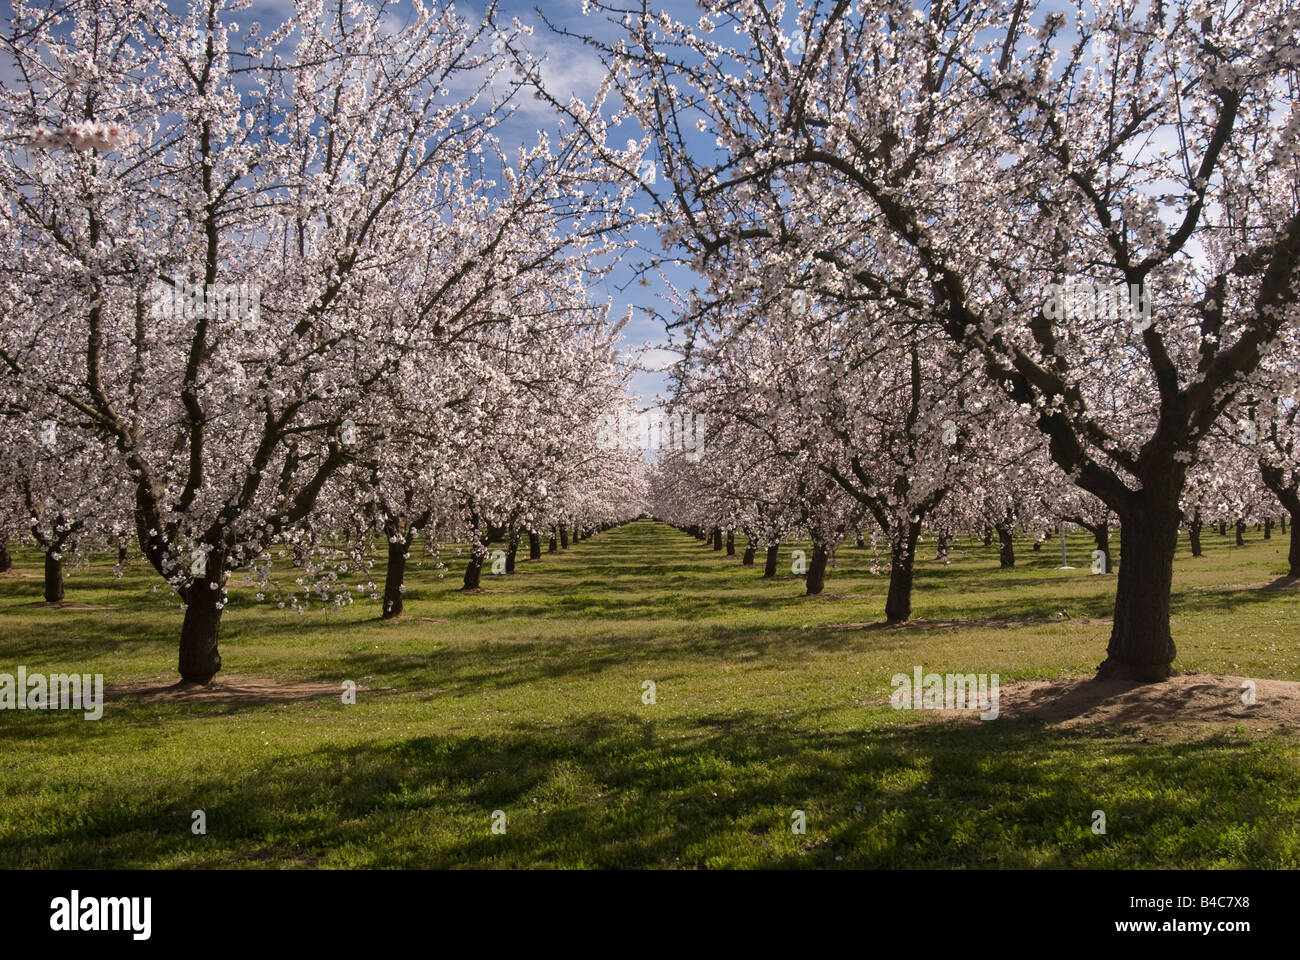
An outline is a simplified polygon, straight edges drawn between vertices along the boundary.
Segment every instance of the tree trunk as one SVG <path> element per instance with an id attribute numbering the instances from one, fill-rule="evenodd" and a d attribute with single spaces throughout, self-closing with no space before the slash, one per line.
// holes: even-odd
<path id="1" fill-rule="evenodd" d="M 994 533 L 992 527 L 986 525 L 983 532 L 983 545 L 986 547 L 991 545 Z"/>
<path id="2" fill-rule="evenodd" d="M 192 581 L 184 588 L 182 598 L 186 604 L 181 634 L 178 669 L 183 681 L 208 685 L 223 665 L 217 646 L 222 610 L 218 605 L 223 602 L 224 556 L 215 550 L 207 555 L 207 573 Z"/>
<path id="3" fill-rule="evenodd" d="M 755 557 L 755 547 L 752 542 L 748 542 L 742 556 L 742 566 L 753 566 Z"/>
<path id="4" fill-rule="evenodd" d="M 860 549 L 865 549 L 867 545 L 865 540 L 861 532 L 856 533 L 855 548 Z"/>
<path id="5" fill-rule="evenodd" d="M 0 538 L 0 573 L 6 572 L 12 568 L 12 558 L 8 548 L 8 543 L 7 538 Z"/>
<path id="6" fill-rule="evenodd" d="M 382 619 L 394 619 L 403 613 L 404 576 L 405 565 L 409 549 L 407 541 L 401 537 L 395 537 L 396 542 L 390 539 L 388 547 L 388 558 L 383 599 Z"/>
<path id="7" fill-rule="evenodd" d="M 723 537 L 721 527 L 714 527 L 712 533 L 712 549 L 716 551 L 721 551 L 723 548 Z"/>
<path id="8" fill-rule="evenodd" d="M 541 535 L 534 531 L 529 531 L 529 560 L 539 560 L 541 557 Z"/>
<path id="9" fill-rule="evenodd" d="M 948 564 L 949 552 L 952 537 L 949 533 L 940 533 L 937 538 L 937 543 L 936 560 Z"/>
<path id="10" fill-rule="evenodd" d="M 909 523 L 905 539 L 895 539 L 891 546 L 891 572 L 886 604 L 886 621 L 891 624 L 904 622 L 911 618 L 911 596 L 913 584 L 915 549 L 920 530 L 920 523 Z"/>
<path id="11" fill-rule="evenodd" d="M 1266 518 L 1263 523 L 1263 540 L 1271 540 L 1273 525 L 1274 527 L 1274 522 L 1272 518 Z"/>
<path id="12" fill-rule="evenodd" d="M 1221 520 L 1218 525 L 1218 534 L 1221 536 L 1226 536 L 1226 521 Z"/>
<path id="13" fill-rule="evenodd" d="M 1300 519 L 1300 491 L 1294 486 L 1287 486 L 1287 476 L 1276 467 L 1261 461 L 1260 465 L 1262 477 L 1266 486 L 1272 491 L 1287 512 L 1282 516 L 1280 530 L 1285 535 L 1288 515 L 1291 522 L 1290 540 L 1288 560 L 1289 564 L 1289 576 L 1300 576 L 1300 536 L 1297 532 L 1297 519 Z"/>
<path id="14" fill-rule="evenodd" d="M 562 549 L 567 549 L 569 545 L 569 539 L 567 529 L 564 525 L 560 525 L 559 529 L 560 545 Z"/>
<path id="15" fill-rule="evenodd" d="M 1202 521 L 1199 508 L 1197 508 L 1189 525 L 1189 537 L 1193 557 L 1199 557 L 1203 556 L 1203 552 L 1201 540 Z"/>
<path id="16" fill-rule="evenodd" d="M 730 529 L 725 536 L 726 556 L 736 556 L 734 531 Z"/>
<path id="17" fill-rule="evenodd" d="M 828 553 L 824 546 L 818 543 L 814 543 L 812 557 L 806 575 L 806 596 L 820 595 L 824 588 L 826 571 L 828 559 Z"/>
<path id="18" fill-rule="evenodd" d="M 557 552 L 557 536 L 555 527 L 552 527 L 552 531 L 548 541 L 547 553 L 553 553 Z"/>
<path id="19" fill-rule="evenodd" d="M 1015 568 L 1015 560 L 1014 545 L 1011 525 L 1004 522 L 995 526 L 999 541 L 999 561 L 1001 569 Z"/>
<path id="20" fill-rule="evenodd" d="M 120 566 L 125 566 L 128 560 L 129 554 L 127 545 L 123 542 L 119 543 L 117 558 L 117 564 Z"/>
<path id="21" fill-rule="evenodd" d="M 479 552 L 471 549 L 464 576 L 462 589 L 467 591 L 479 588 L 481 580 L 481 573 L 484 560 L 486 556 L 486 551 Z"/>
<path id="22" fill-rule="evenodd" d="M 775 578 L 779 548 L 779 544 L 772 544 L 767 549 L 763 578 Z"/>
<path id="23" fill-rule="evenodd" d="M 515 573 L 516 560 L 518 548 L 520 541 L 520 536 L 517 530 L 511 530 L 507 544 L 505 571 L 507 575 Z"/>
<path id="24" fill-rule="evenodd" d="M 63 562 L 61 558 L 57 560 L 54 555 L 59 550 L 51 549 L 45 553 L 44 568 L 44 598 L 46 602 L 58 602 L 63 600 L 65 595 Z"/>
<path id="25" fill-rule="evenodd" d="M 1148 682 L 1168 679 L 1177 650 L 1170 633 L 1170 601 L 1174 555 L 1180 521 L 1176 497 L 1171 497 L 1166 505 L 1142 504 L 1121 518 L 1120 528 L 1124 555 L 1119 571 L 1112 632 L 1108 647 L 1108 657 L 1098 668 L 1097 679 L 1118 678 Z"/>
<path id="26" fill-rule="evenodd" d="M 1245 545 L 1244 534 L 1246 527 L 1244 520 L 1238 519 L 1235 525 L 1235 545 L 1241 547 Z"/>
<path id="27" fill-rule="evenodd" d="M 1042 547 L 1043 540 L 1036 537 L 1033 544 L 1032 548 L 1034 552 L 1040 552 Z"/>
<path id="28" fill-rule="evenodd" d="M 1112 561 L 1109 540 L 1109 524 L 1103 523 L 1094 528 L 1091 532 L 1093 533 L 1096 549 L 1102 552 L 1103 566 L 1102 573 L 1109 574 L 1113 572 Z"/>

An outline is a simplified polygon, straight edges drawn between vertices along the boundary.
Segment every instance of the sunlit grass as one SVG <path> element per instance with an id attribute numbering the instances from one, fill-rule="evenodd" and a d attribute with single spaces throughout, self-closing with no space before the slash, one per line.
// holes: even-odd
<path id="1" fill-rule="evenodd" d="M 440 581 L 430 565 L 411 568 L 404 619 L 382 624 L 376 602 L 298 615 L 236 593 L 222 624 L 223 678 L 257 675 L 364 687 L 354 707 L 335 699 L 256 705 L 110 703 L 98 723 L 60 712 L 0 712 L 0 867 L 789 866 L 1297 866 L 1300 862 L 1300 741 L 1292 734 L 1242 729 L 1151 743 L 1126 730 L 1059 730 L 1034 722 L 937 722 L 888 708 L 889 677 L 919 664 L 927 670 L 999 673 L 1003 680 L 1089 672 L 1104 656 L 1115 577 L 1089 575 L 1090 540 L 1070 538 L 1070 571 L 1058 571 L 1059 546 L 1019 543 L 1017 568 L 999 571 L 995 548 L 963 537 L 944 568 L 923 543 L 912 625 L 902 629 L 833 629 L 882 618 L 886 581 L 872 572 L 873 551 L 841 546 L 823 597 L 804 598 L 786 546 L 778 579 L 760 580 L 762 556 L 748 568 L 708 547 L 669 527 L 641 521 L 519 566 L 513 577 L 484 577 L 485 594 L 462 595 L 456 563 Z M 70 572 L 67 600 L 111 610 L 42 607 L 39 555 L 20 551 L 17 577 L 0 578 L 0 671 L 102 672 L 109 683 L 174 680 L 180 613 L 141 562 L 114 581 L 108 559 Z M 1173 605 L 1180 668 L 1300 681 L 1298 591 L 1259 589 L 1285 572 L 1286 539 L 1250 531 L 1245 549 L 1207 530 L 1206 557 L 1193 560 L 1181 543 Z M 1107 834 L 1089 830 L 1094 809 L 1107 810 Z M 206 812 L 207 836 L 190 832 L 195 809 Z M 795 809 L 806 812 L 807 834 L 790 832 Z M 506 834 L 489 831 L 494 810 L 506 813 Z M 656 703 L 641 702 L 646 680 L 655 682 Z"/>

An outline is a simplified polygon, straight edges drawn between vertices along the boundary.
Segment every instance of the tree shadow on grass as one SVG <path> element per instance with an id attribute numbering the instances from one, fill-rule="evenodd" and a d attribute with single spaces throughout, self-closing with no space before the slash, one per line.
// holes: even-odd
<path id="1" fill-rule="evenodd" d="M 431 734 L 282 756 L 254 774 L 212 773 L 179 782 L 148 781 L 132 804 L 94 790 L 50 816 L 42 830 L 39 863 L 32 864 L 32 838 L 10 833 L 0 839 L 0 864 L 57 867 L 146 866 L 165 856 L 191 855 L 204 865 L 291 865 L 319 862 L 375 867 L 538 866 L 639 867 L 786 867 L 1117 866 L 1224 863 L 1275 863 L 1279 855 L 1269 838 L 1278 827 L 1280 799 L 1300 789 L 1300 773 L 1276 770 L 1260 783 L 1261 755 L 1216 741 L 1170 745 L 1109 744 L 1103 758 L 1088 733 L 1047 730 L 1032 722 L 989 723 L 895 722 L 865 715 L 862 730 L 820 731 L 815 710 L 781 721 L 742 711 L 668 722 L 633 713 L 594 713 L 552 724 L 520 723 L 491 736 Z M 1104 838 L 1091 834 L 1092 810 L 1106 808 L 1111 827 Z M 204 809 L 210 835 L 191 837 L 189 813 Z M 1229 782 L 1258 782 L 1261 789 L 1234 794 L 1222 787 Z M 490 832 L 495 810 L 507 814 L 505 835 Z M 792 833 L 792 813 L 805 812 L 807 834 Z M 1220 829 L 1197 829 L 1208 816 Z"/>

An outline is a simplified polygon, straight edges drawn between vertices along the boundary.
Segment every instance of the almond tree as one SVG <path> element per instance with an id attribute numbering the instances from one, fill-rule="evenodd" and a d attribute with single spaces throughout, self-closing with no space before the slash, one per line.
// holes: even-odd
<path id="1" fill-rule="evenodd" d="M 1098 675 L 1157 680 L 1168 677 L 1176 652 L 1169 626 L 1170 587 L 1186 472 L 1216 420 L 1249 382 L 1264 355 L 1300 318 L 1296 288 L 1300 265 L 1300 104 L 1294 88 L 1300 24 L 1292 4 L 1275 0 L 1220 9 L 1200 1 L 1147 4 L 1107 0 L 1059 14 L 1029 0 L 926 3 L 892 0 L 866 7 L 834 2 L 795 9 L 761 3 L 706 3 L 696 23 L 593 3 L 624 29 L 615 43 L 587 38 L 611 60 L 610 92 L 647 133 L 639 148 L 662 166 L 662 233 L 680 257 L 707 275 L 715 297 L 735 299 L 738 279 L 815 263 L 835 268 L 822 293 L 899 307 L 898 325 L 931 328 L 977 362 L 985 380 L 1006 393 L 1047 440 L 1054 463 L 1118 515 L 1124 546 L 1108 653 Z M 809 197 L 848 212 L 829 226 L 802 211 Z M 1135 400 L 1116 416 L 1106 401 L 1118 380 Z M 590 125 L 599 146 L 609 128 Z M 597 108 L 574 113 L 587 123 Z"/>
<path id="2" fill-rule="evenodd" d="M 28 290 L 55 288 L 68 307 L 36 351 L 22 352 L 27 330 L 5 324 L 1 358 L 10 374 L 86 422 L 115 448 L 133 490 L 135 527 L 145 557 L 185 603 L 178 667 L 183 681 L 209 682 L 221 666 L 217 639 L 230 571 L 257 565 L 271 543 L 306 524 L 329 480 L 355 459 L 347 421 L 386 383 L 419 337 L 446 337 L 498 321 L 484 305 L 515 263 L 544 260 L 562 244 L 512 246 L 512 216 L 571 198 L 580 225 L 586 210 L 603 217 L 604 200 L 576 192 L 582 154 L 544 139 L 516 166 L 492 171 L 492 157 L 503 155 L 493 134 L 519 85 L 494 83 L 508 57 L 488 46 L 488 21 L 466 21 L 447 6 L 417 6 L 404 20 L 383 3 L 302 3 L 274 30 L 238 21 L 246 4 L 196 0 L 176 14 L 161 2 L 109 2 L 39 11 L 19 1 L 5 47 L 12 65 L 0 90 L 4 143 L 0 166 L 7 267 Z M 439 253 L 441 283 L 416 283 L 417 297 L 406 299 L 423 249 L 446 241 Z M 69 379 L 51 376 L 44 357 L 73 357 L 78 372 Z M 128 131 L 108 138 L 104 124 Z"/>

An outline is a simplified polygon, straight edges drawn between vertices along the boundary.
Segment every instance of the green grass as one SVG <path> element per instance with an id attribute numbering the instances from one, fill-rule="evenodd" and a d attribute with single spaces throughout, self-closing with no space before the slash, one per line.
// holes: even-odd
<path id="1" fill-rule="evenodd" d="M 1072 571 L 1056 571 L 1060 548 L 1019 543 L 1017 568 L 998 571 L 995 548 L 962 538 L 948 567 L 933 563 L 933 542 L 922 544 L 913 615 L 930 622 L 900 629 L 834 630 L 829 625 L 881 619 L 887 581 L 871 573 L 872 551 L 841 547 L 824 596 L 805 599 L 783 548 L 781 575 L 774 582 L 711 549 L 671 528 L 643 521 L 618 528 L 499 578 L 484 576 L 485 594 L 462 596 L 456 566 L 440 581 L 429 566 L 410 569 L 405 620 L 385 625 L 375 603 L 300 614 L 252 602 L 250 589 L 236 589 L 222 626 L 223 678 L 255 675 L 365 687 L 354 707 L 332 699 L 253 705 L 109 703 L 98 723 L 69 712 L 0 711 L 0 867 L 1209 867 L 1297 867 L 1300 856 L 1300 737 L 1238 726 L 1179 739 L 1143 736 L 1122 726 L 1061 729 L 1032 720 L 943 721 L 888 707 L 889 677 L 912 669 L 998 673 L 1002 680 L 1089 673 L 1104 656 L 1115 577 L 1088 574 L 1089 541 L 1070 540 Z M 99 672 L 109 682 L 174 680 L 179 614 L 141 562 L 115 582 L 106 560 L 70 572 L 68 601 L 111 606 L 111 611 L 44 608 L 37 554 L 20 551 L 15 576 L 0 577 L 0 672 Z M 1258 589 L 1285 572 L 1286 538 L 1249 533 L 1245 549 L 1207 529 L 1205 558 L 1178 557 L 1173 622 L 1180 668 L 1300 681 L 1296 591 Z M 208 834 L 191 833 L 191 812 L 205 810 Z M 1089 830 L 1095 809 L 1107 811 L 1107 834 Z M 491 834 L 492 811 L 506 811 L 506 834 Z M 795 809 L 806 811 L 806 835 L 790 830 Z M 657 703 L 641 703 L 645 680 L 656 682 Z"/>

